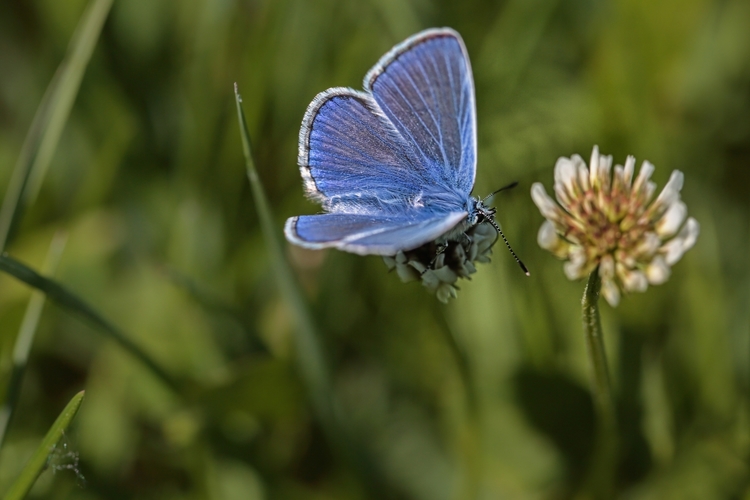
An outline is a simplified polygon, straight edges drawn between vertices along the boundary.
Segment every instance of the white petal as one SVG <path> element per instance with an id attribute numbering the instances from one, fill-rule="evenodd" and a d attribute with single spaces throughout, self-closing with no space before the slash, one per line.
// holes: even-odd
<path id="1" fill-rule="evenodd" d="M 655 228 L 660 237 L 665 238 L 669 238 L 675 234 L 683 223 L 687 215 L 687 206 L 681 201 L 677 201 L 672 204 L 661 218 L 657 221 Z"/>
<path id="2" fill-rule="evenodd" d="M 646 275 L 649 283 L 653 285 L 660 285 L 667 281 L 671 273 L 671 269 L 662 256 L 656 256 L 648 266 L 646 269 Z"/>
<path id="3" fill-rule="evenodd" d="M 628 156 L 625 165 L 624 170 L 624 174 L 623 178 L 627 186 L 630 187 L 632 182 L 634 172 L 635 162 L 635 158 L 632 156 Z"/>
<path id="4" fill-rule="evenodd" d="M 589 177 L 589 171 L 587 166 L 583 159 L 579 155 L 575 154 L 571 156 L 571 160 L 574 164 L 577 171 L 579 184 L 581 188 L 584 192 L 589 190 L 590 186 Z"/>
<path id="5" fill-rule="evenodd" d="M 665 254 L 665 260 L 668 265 L 673 266 L 682 256 L 682 255 L 694 245 L 700 232 L 700 228 L 698 223 L 694 218 L 690 217 L 678 234 L 674 238 L 663 245 L 660 251 Z"/>
<path id="6" fill-rule="evenodd" d="M 541 183 L 537 182 L 531 186 L 531 195 L 532 199 L 539 209 L 542 214 L 545 218 L 555 220 L 559 219 L 559 208 L 555 203 L 553 199 L 547 195 L 546 191 Z"/>
<path id="7" fill-rule="evenodd" d="M 573 247 L 569 254 L 570 258 L 569 262 L 565 262 L 563 267 L 566 276 L 571 280 L 576 280 L 585 277 L 584 266 L 586 262 L 586 257 L 584 249 L 581 247 Z"/>
<path id="8" fill-rule="evenodd" d="M 581 193 L 577 178 L 577 171 L 574 163 L 568 158 L 561 157 L 556 161 L 554 178 L 555 176 L 554 190 L 557 200 L 566 210 L 570 211 L 573 204 L 573 200 Z"/>
<path id="9" fill-rule="evenodd" d="M 618 182 L 625 182 L 624 174 L 624 170 L 623 166 L 617 164 L 614 168 L 614 178 L 618 180 Z"/>
<path id="10" fill-rule="evenodd" d="M 598 183 L 600 156 L 598 146 L 596 144 L 593 148 L 591 157 L 589 165 L 589 178 L 591 186 L 596 186 Z"/>
<path id="11" fill-rule="evenodd" d="M 700 227 L 698 221 L 691 217 L 687 221 L 685 225 L 678 235 L 679 236 L 684 235 L 684 241 L 683 246 L 685 251 L 686 251 L 693 247 L 697 240 L 697 238 L 700 232 Z"/>
<path id="12" fill-rule="evenodd" d="M 623 273 L 622 273 L 620 277 L 623 283 L 624 289 L 631 292 L 645 292 L 648 286 L 648 281 L 646 275 L 642 271 L 636 270 L 629 270 Z"/>
<path id="13" fill-rule="evenodd" d="M 557 160 L 554 171 L 555 186 L 562 184 L 571 194 L 575 194 L 578 190 L 577 178 L 576 177 L 577 171 L 575 165 L 569 158 L 562 157 Z"/>
<path id="14" fill-rule="evenodd" d="M 655 183 L 651 181 L 647 181 L 644 188 L 641 191 L 641 196 L 642 202 L 645 206 L 652 199 L 657 187 Z"/>
<path id="15" fill-rule="evenodd" d="M 583 278 L 584 276 L 582 263 L 576 263 L 569 261 L 563 264 L 564 273 L 569 280 L 577 280 Z"/>
<path id="16" fill-rule="evenodd" d="M 674 203 L 680 199 L 680 191 L 682 188 L 684 180 L 684 176 L 681 171 L 675 170 L 672 173 L 668 182 L 653 204 L 653 210 L 660 214 Z"/>
<path id="17" fill-rule="evenodd" d="M 656 233 L 650 231 L 643 234 L 635 250 L 636 256 L 652 256 L 662 245 L 662 241 Z"/>
<path id="18" fill-rule="evenodd" d="M 613 280 L 609 279 L 602 281 L 602 287 L 601 292 L 604 297 L 607 301 L 612 307 L 616 307 L 619 303 L 621 295 L 619 288 Z"/>
<path id="19" fill-rule="evenodd" d="M 606 280 L 614 278 L 615 274 L 615 265 L 614 260 L 611 255 L 605 255 L 601 260 L 599 266 L 599 274 L 602 280 Z"/>
<path id="20" fill-rule="evenodd" d="M 547 250 L 552 251 L 557 248 L 561 239 L 558 236 L 553 223 L 546 219 L 538 231 L 537 241 L 540 247 Z"/>
<path id="21" fill-rule="evenodd" d="M 637 192 L 645 185 L 652 175 L 654 170 L 654 166 L 648 161 L 643 161 L 642 165 L 638 175 L 634 182 L 632 191 Z"/>
<path id="22" fill-rule="evenodd" d="M 601 156 L 600 159 L 598 177 L 598 182 L 604 192 L 609 192 L 611 185 L 611 173 L 613 157 L 610 155 L 606 156 Z"/>

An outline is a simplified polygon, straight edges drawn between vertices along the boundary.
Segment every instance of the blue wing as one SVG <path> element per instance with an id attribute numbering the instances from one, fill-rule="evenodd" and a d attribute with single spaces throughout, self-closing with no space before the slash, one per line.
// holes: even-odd
<path id="1" fill-rule="evenodd" d="M 468 196 L 473 188 L 476 169 L 476 127 L 474 85 L 469 59 L 460 35 L 450 28 L 427 30 L 408 39 L 391 50 L 367 74 L 364 81 L 364 89 L 371 93 L 381 109 L 402 136 L 414 145 L 422 164 L 428 169 L 435 181 Z"/>
<path id="2" fill-rule="evenodd" d="M 384 116 L 371 96 L 350 89 L 334 88 L 319 94 L 307 109 L 300 136 L 299 165 L 308 196 L 321 203 L 326 211 L 343 213 L 401 213 L 419 205 L 422 194 L 431 185 L 425 169 L 419 162 L 412 148 Z"/>
<path id="3" fill-rule="evenodd" d="M 334 248 L 362 255 L 372 254 L 381 255 L 394 255 L 400 250 L 410 250 L 418 247 L 427 242 L 435 240 L 461 223 L 467 216 L 467 212 L 455 212 L 438 214 L 422 213 L 420 217 L 352 214 L 337 213 L 295 217 L 288 219 L 285 226 L 285 235 L 290 242 L 310 249 Z"/>
<path id="4" fill-rule="evenodd" d="M 437 238 L 466 219 L 474 180 L 476 147 L 473 84 L 468 59 L 459 35 L 450 29 L 424 31 L 393 49 L 366 76 L 364 93 L 342 88 L 330 89 L 318 95 L 308 107 L 301 127 L 298 160 L 307 195 L 322 204 L 326 214 L 288 219 L 285 232 L 290 242 L 311 248 L 333 247 L 356 253 L 391 255 L 400 250 L 412 249 Z"/>

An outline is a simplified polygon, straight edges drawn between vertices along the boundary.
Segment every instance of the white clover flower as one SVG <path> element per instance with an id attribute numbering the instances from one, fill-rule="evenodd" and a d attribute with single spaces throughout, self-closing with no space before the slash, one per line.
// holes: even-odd
<path id="1" fill-rule="evenodd" d="M 570 158 L 559 158 L 555 166 L 554 187 L 557 203 L 549 197 L 541 183 L 535 183 L 531 189 L 531 197 L 546 219 L 538 233 L 538 244 L 565 261 L 564 272 L 570 280 L 584 278 L 598 266 L 602 282 L 602 294 L 613 307 L 618 304 L 622 292 L 644 292 L 648 286 L 664 283 L 670 275 L 670 269 L 695 243 L 699 233 L 699 224 L 693 217 L 687 218 L 687 206 L 679 199 L 684 177 L 680 171 L 674 171 L 665 187 L 652 203 L 657 186 L 649 180 L 655 166 L 645 160 L 637 177 L 633 181 L 635 158 L 629 155 L 624 166 L 616 165 L 612 173 L 612 157 L 600 155 L 595 145 L 589 168 L 580 156 L 574 155 Z"/>

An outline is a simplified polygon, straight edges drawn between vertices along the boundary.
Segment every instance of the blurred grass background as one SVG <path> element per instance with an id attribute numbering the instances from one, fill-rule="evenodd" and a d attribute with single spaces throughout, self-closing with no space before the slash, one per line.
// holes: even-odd
<path id="1" fill-rule="evenodd" d="M 552 186 L 552 168 L 558 156 L 589 155 L 594 144 L 620 164 L 629 153 L 656 164 L 655 180 L 662 186 L 674 168 L 687 174 L 682 197 L 701 224 L 701 236 L 665 285 L 626 298 L 617 309 L 601 306 L 617 402 L 621 445 L 617 478 L 618 497 L 631 499 L 748 498 L 750 431 L 750 3 L 745 0 L 613 1 L 248 0 L 114 1 L 36 202 L 27 209 L 7 252 L 33 268 L 41 269 L 55 232 L 65 230 L 69 239 L 54 277 L 124 331 L 188 389 L 179 396 L 109 338 L 52 303 L 44 308 L 21 389 L 20 401 L 0 455 L 0 492 L 7 489 L 67 401 L 84 387 L 87 395 L 66 445 L 77 454 L 85 488 L 71 470 L 43 474 L 31 494 L 35 498 L 126 499 L 325 499 L 582 498 L 595 431 L 580 317 L 581 284 L 566 281 L 561 264 L 535 244 L 541 217 L 527 193 L 534 180 Z M 340 453 L 315 416 L 293 350 L 293 315 L 279 294 L 246 177 L 232 84 L 239 83 L 260 178 L 270 199 L 279 233 L 286 217 L 319 210 L 304 199 L 296 161 L 299 121 L 315 93 L 336 85 L 360 88 L 363 74 L 393 45 L 423 28 L 448 25 L 462 33 L 472 59 L 477 94 L 479 138 L 478 196 L 517 179 L 521 187 L 496 199 L 500 223 L 533 274 L 527 279 L 502 247 L 446 307 L 415 284 L 401 284 L 379 258 L 285 248 L 306 295 L 330 365 L 334 395 L 356 438 L 353 446 L 379 484 L 374 491 L 348 455 Z M 32 118 L 86 7 L 86 0 L 6 0 L 0 4 L 0 191 L 3 197 Z M 7 390 L 11 353 L 32 290 L 6 275 L 0 275 L 0 395 Z M 473 377 L 469 388 L 462 381 L 462 358 Z M 71 457 L 58 453 L 50 467 L 71 463 Z"/>

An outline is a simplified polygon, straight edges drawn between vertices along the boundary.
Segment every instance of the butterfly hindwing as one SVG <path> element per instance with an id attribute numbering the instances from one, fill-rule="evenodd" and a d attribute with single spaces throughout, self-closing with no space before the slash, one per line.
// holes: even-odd
<path id="1" fill-rule="evenodd" d="M 466 212 L 455 212 L 444 214 L 423 214 L 419 217 L 342 214 L 323 214 L 288 218 L 285 228 L 285 234 L 288 240 L 303 247 L 314 249 L 333 248 L 359 254 L 395 255 L 399 250 L 410 250 L 440 237 L 466 218 Z"/>

